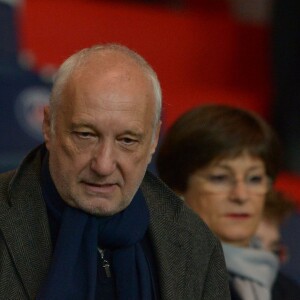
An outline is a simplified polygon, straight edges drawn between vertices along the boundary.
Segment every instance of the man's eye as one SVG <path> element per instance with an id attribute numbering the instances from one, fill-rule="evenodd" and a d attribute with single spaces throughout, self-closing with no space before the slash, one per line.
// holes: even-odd
<path id="1" fill-rule="evenodd" d="M 130 145 L 135 143 L 136 141 L 136 140 L 131 138 L 125 137 L 126 138 L 122 138 L 121 140 L 123 144 Z"/>
<path id="2" fill-rule="evenodd" d="M 94 137 L 94 136 L 95 135 L 90 132 L 75 132 L 75 133 L 79 138 L 83 138 L 85 139 L 89 138 Z"/>

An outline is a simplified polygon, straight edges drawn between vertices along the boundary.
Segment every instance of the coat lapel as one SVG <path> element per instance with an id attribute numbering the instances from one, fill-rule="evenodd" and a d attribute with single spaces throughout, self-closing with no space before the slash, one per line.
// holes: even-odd
<path id="1" fill-rule="evenodd" d="M 16 174 L 10 184 L 10 205 L 1 209 L 0 224 L 2 232 L 14 264 L 25 288 L 30 298 L 34 298 L 47 272 L 51 256 L 51 241 L 49 228 L 47 218 L 46 209 L 42 197 L 41 189 L 39 183 L 39 166 L 40 158 L 38 154 L 39 159 L 35 159 L 33 163 L 29 166 L 26 160 L 22 167 Z M 18 176 L 21 171 L 22 176 Z"/>
<path id="2" fill-rule="evenodd" d="M 161 296 L 162 299 L 184 299 L 185 292 L 184 290 L 186 286 L 185 277 L 187 265 L 187 258 L 189 254 L 186 251 L 176 228 L 177 226 L 170 227 L 170 225 L 163 225 L 163 227 L 159 229 L 156 222 L 155 225 L 151 226 L 150 232 L 154 246 L 155 256 L 158 263 L 157 268 L 158 266 L 159 281 Z M 166 231 L 160 230 L 164 227 Z"/>
<path id="3" fill-rule="evenodd" d="M 182 216 L 181 212 L 182 202 L 171 201 L 176 197 L 173 193 L 170 198 L 166 197 L 162 198 L 162 195 L 158 195 L 161 191 L 157 190 L 157 181 L 149 172 L 146 176 L 142 185 L 142 190 L 147 201 L 150 213 L 150 226 L 149 230 L 152 243 L 157 264 L 161 297 L 163 299 L 185 299 L 186 289 L 189 285 L 186 276 L 186 271 L 189 266 L 190 248 L 191 242 L 187 239 L 189 235 L 181 220 Z M 152 181 L 156 181 L 153 185 Z"/>

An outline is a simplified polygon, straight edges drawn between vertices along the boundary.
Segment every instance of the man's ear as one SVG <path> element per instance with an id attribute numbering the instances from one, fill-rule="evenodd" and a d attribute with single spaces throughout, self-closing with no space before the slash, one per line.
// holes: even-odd
<path id="1" fill-rule="evenodd" d="M 162 122 L 160 121 L 159 121 L 154 130 L 155 130 L 151 146 L 149 160 L 148 164 L 149 162 L 150 164 L 153 155 L 157 147 L 159 139 L 160 131 Z"/>
<path id="2" fill-rule="evenodd" d="M 44 115 L 42 127 L 43 135 L 44 139 L 47 149 L 49 149 L 49 145 L 51 134 L 51 122 L 50 113 L 50 109 L 49 105 L 48 105 L 44 107 Z"/>

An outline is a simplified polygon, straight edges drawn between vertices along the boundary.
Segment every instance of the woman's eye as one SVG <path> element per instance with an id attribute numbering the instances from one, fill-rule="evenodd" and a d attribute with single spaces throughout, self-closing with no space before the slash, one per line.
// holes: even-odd
<path id="1" fill-rule="evenodd" d="M 214 175 L 210 175 L 209 177 L 209 180 L 214 183 L 225 183 L 230 181 L 230 176 L 229 176 L 225 174 L 218 174 Z"/>
<path id="2" fill-rule="evenodd" d="M 263 180 L 263 176 L 259 175 L 252 175 L 254 176 L 249 176 L 247 180 L 249 183 L 256 184 L 260 184 Z"/>

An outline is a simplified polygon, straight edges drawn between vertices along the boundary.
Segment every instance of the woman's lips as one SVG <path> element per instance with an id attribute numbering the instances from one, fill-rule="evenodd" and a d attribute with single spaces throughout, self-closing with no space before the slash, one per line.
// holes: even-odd
<path id="1" fill-rule="evenodd" d="M 230 213 L 225 215 L 228 217 L 234 219 L 246 219 L 250 217 L 250 214 L 244 213 Z"/>

